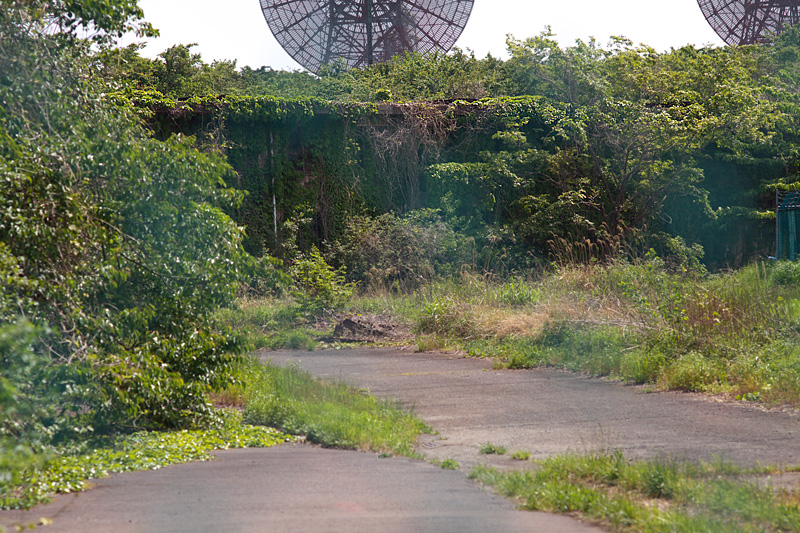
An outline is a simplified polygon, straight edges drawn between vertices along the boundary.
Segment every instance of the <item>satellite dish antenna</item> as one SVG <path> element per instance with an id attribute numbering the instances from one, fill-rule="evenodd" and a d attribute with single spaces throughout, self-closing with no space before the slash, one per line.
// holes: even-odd
<path id="1" fill-rule="evenodd" d="M 396 54 L 411 51 L 425 53 L 437 51 L 448 52 L 464 29 L 472 9 L 473 0 L 260 0 L 263 14 L 275 38 L 294 60 L 310 71 L 317 73 L 323 65 L 340 63 L 347 68 L 364 66 L 388 60 Z"/>
<path id="2" fill-rule="evenodd" d="M 777 35 L 786 28 L 800 21 L 800 0 L 698 0 L 701 10 L 709 23 L 718 35 L 729 45 L 744 45 L 764 42 L 770 34 Z"/>

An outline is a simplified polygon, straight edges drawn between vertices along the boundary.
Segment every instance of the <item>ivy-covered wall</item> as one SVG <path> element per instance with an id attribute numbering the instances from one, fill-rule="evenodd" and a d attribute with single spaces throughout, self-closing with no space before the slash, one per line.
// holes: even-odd
<path id="1" fill-rule="evenodd" d="M 507 103 L 467 102 L 392 105 L 388 104 L 334 104 L 318 100 L 286 100 L 270 97 L 218 97 L 180 101 L 142 99 L 138 103 L 153 110 L 149 120 L 153 130 L 162 137 L 175 133 L 195 136 L 198 144 L 209 150 L 222 150 L 237 173 L 236 181 L 228 185 L 248 192 L 243 204 L 232 216 L 247 229 L 246 250 L 257 256 L 266 252 L 281 256 L 300 248 L 335 239 L 342 231 L 348 217 L 354 214 L 378 214 L 391 211 L 400 212 L 440 203 L 438 199 L 453 187 L 460 196 L 486 196 L 480 187 L 469 193 L 470 183 L 455 181 L 448 185 L 431 181 L 443 175 L 428 173 L 427 167 L 442 160 L 468 162 L 471 154 L 491 148 L 498 143 L 491 138 L 510 107 L 524 106 L 528 114 L 535 114 L 536 98 L 509 99 Z M 484 199 L 471 199 L 465 203 L 477 207 Z"/>
<path id="2" fill-rule="evenodd" d="M 237 173 L 231 186 L 247 192 L 243 205 L 231 216 L 248 231 L 244 247 L 252 254 L 294 258 L 297 251 L 335 241 L 342 234 L 349 218 L 431 207 L 469 226 L 473 234 L 504 228 L 536 256 L 553 255 L 552 244 L 557 241 L 562 248 L 573 243 L 614 254 L 626 240 L 667 253 L 670 236 L 680 236 L 688 243 L 702 243 L 710 266 L 735 266 L 771 253 L 773 228 L 769 219 L 769 193 L 762 184 L 778 178 L 783 170 L 767 157 L 734 160 L 710 146 L 695 151 L 690 158 L 665 150 L 661 156 L 647 144 L 665 132 L 650 133 L 637 125 L 636 137 L 620 139 L 622 128 L 608 134 L 601 118 L 582 115 L 565 104 L 532 96 L 467 101 L 390 104 L 344 104 L 312 99 L 288 100 L 271 97 L 218 97 L 177 101 L 141 99 L 140 106 L 151 110 L 150 124 L 159 137 L 176 133 L 195 136 L 198 146 L 224 152 Z M 642 146 L 637 165 L 646 169 L 640 178 L 614 176 L 620 159 L 614 151 L 621 140 Z"/>

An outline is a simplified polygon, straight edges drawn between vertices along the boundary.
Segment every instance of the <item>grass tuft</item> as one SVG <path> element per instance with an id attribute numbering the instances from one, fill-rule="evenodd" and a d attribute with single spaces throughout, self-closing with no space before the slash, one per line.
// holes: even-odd
<path id="1" fill-rule="evenodd" d="M 732 465 L 721 463 L 688 463 L 662 460 L 644 461 L 628 461 L 618 452 L 597 454 L 559 456 L 540 461 L 537 471 L 502 472 L 480 465 L 470 473 L 470 477 L 493 487 L 504 495 L 521 500 L 525 509 L 565 513 L 577 512 L 619 530 L 687 532 L 702 531 L 800 531 L 800 508 L 797 499 L 745 480 L 745 472 Z"/>
<path id="2" fill-rule="evenodd" d="M 502 455 L 506 454 L 507 450 L 504 447 L 487 442 L 480 447 L 479 453 L 487 455 L 491 454 Z"/>
<path id="3" fill-rule="evenodd" d="M 455 460 L 451 458 L 446 458 L 441 462 L 439 466 L 443 469 L 453 470 L 457 470 L 460 468 L 460 464 Z"/>
<path id="4" fill-rule="evenodd" d="M 418 435 L 432 431 L 411 413 L 404 411 L 395 403 L 384 401 L 342 384 L 322 382 L 296 367 L 286 368 L 261 364 L 253 358 L 242 359 L 238 372 L 248 385 L 243 420 L 249 424 L 270 426 L 295 435 L 304 435 L 309 442 L 331 447 L 393 453 L 398 455 L 415 456 L 414 448 Z"/>
<path id="5" fill-rule="evenodd" d="M 513 452 L 510 456 L 511 458 L 515 460 L 526 461 L 530 459 L 530 452 L 525 450 L 518 450 Z"/>

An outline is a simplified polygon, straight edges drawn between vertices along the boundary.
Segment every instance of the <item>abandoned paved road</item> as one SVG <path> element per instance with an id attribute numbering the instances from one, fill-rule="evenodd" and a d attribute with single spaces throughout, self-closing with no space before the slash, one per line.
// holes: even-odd
<path id="1" fill-rule="evenodd" d="M 653 393 L 644 388 L 555 370 L 491 370 L 491 360 L 432 354 L 422 354 L 396 349 L 356 349 L 310 352 L 260 352 L 261 359 L 282 365 L 296 364 L 318 377 L 342 381 L 367 389 L 376 396 L 399 400 L 439 432 L 438 437 L 423 441 L 420 452 L 433 459 L 453 458 L 468 467 L 478 462 L 518 468 L 519 462 L 504 457 L 478 455 L 480 445 L 487 442 L 505 447 L 510 451 L 527 449 L 535 459 L 572 451 L 595 451 L 599 449 L 620 449 L 630 458 L 667 457 L 709 460 L 717 458 L 743 465 L 767 464 L 791 466 L 800 463 L 800 415 L 787 412 L 767 412 L 746 404 L 718 402 L 700 395 L 681 393 Z"/>
<path id="2" fill-rule="evenodd" d="M 85 492 L 58 496 L 53 503 L 26 511 L 0 511 L 0 524 L 12 530 L 15 524 L 37 524 L 43 516 L 53 523 L 42 529 L 48 533 L 153 533 L 172 532 L 201 533 L 346 532 L 350 533 L 507 532 L 558 532 L 563 533 L 599 531 L 568 517 L 516 511 L 510 502 L 482 490 L 459 472 L 442 470 L 422 461 L 399 458 L 383 459 L 371 454 L 287 444 L 266 449 L 231 450 L 218 453 L 215 461 L 177 465 L 154 471 L 143 471 L 116 475 L 97 481 L 94 488 Z"/>
<path id="3" fill-rule="evenodd" d="M 282 365 L 296 364 L 319 377 L 343 381 L 406 404 L 439 432 L 420 441 L 420 450 L 431 459 L 454 458 L 462 464 L 462 471 L 445 471 L 425 462 L 400 458 L 382 459 L 373 454 L 324 449 L 303 445 L 219 452 L 215 461 L 172 466 L 158 471 L 121 474 L 97 481 L 95 488 L 83 493 L 59 496 L 54 503 L 25 512 L 0 511 L 0 525 L 37 523 L 42 516 L 54 520 L 46 531 L 63 532 L 350 531 L 447 532 L 496 531 L 578 532 L 599 530 L 568 517 L 515 511 L 512 503 L 490 494 L 465 478 L 464 471 L 478 462 L 505 468 L 519 468 L 526 464 L 501 456 L 479 455 L 479 445 L 489 442 L 514 450 L 527 450 L 539 458 L 564 452 L 621 449 L 628 457 L 679 457 L 710 460 L 716 457 L 744 465 L 763 464 L 796 465 L 800 459 L 800 417 L 791 412 L 764 412 L 748 405 L 716 402 L 698 395 L 649 392 L 643 388 L 551 370 L 492 371 L 490 361 L 393 349 L 359 349 L 310 352 L 262 352 L 262 360 Z"/>

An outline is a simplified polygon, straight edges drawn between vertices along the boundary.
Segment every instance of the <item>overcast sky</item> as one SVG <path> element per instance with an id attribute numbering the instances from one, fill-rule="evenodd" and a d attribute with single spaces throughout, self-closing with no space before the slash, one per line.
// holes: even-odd
<path id="1" fill-rule="evenodd" d="M 470 20 L 455 46 L 474 51 L 479 58 L 489 53 L 502 58 L 507 57 L 505 42 L 507 33 L 520 39 L 537 35 L 549 24 L 562 45 L 568 45 L 579 39 L 594 37 L 604 45 L 612 35 L 627 37 L 637 43 L 645 43 L 661 51 L 689 44 L 718 46 L 723 44 L 705 20 L 696 0 L 475 0 Z M 238 66 L 248 65 L 254 68 L 269 66 L 275 69 L 301 69 L 299 65 L 288 56 L 273 37 L 262 14 L 258 0 L 140 0 L 139 4 L 145 12 L 145 18 L 161 31 L 161 37 L 149 43 L 143 54 L 153 57 L 171 45 L 197 43 L 193 51 L 201 53 L 205 61 L 235 59 Z"/>

